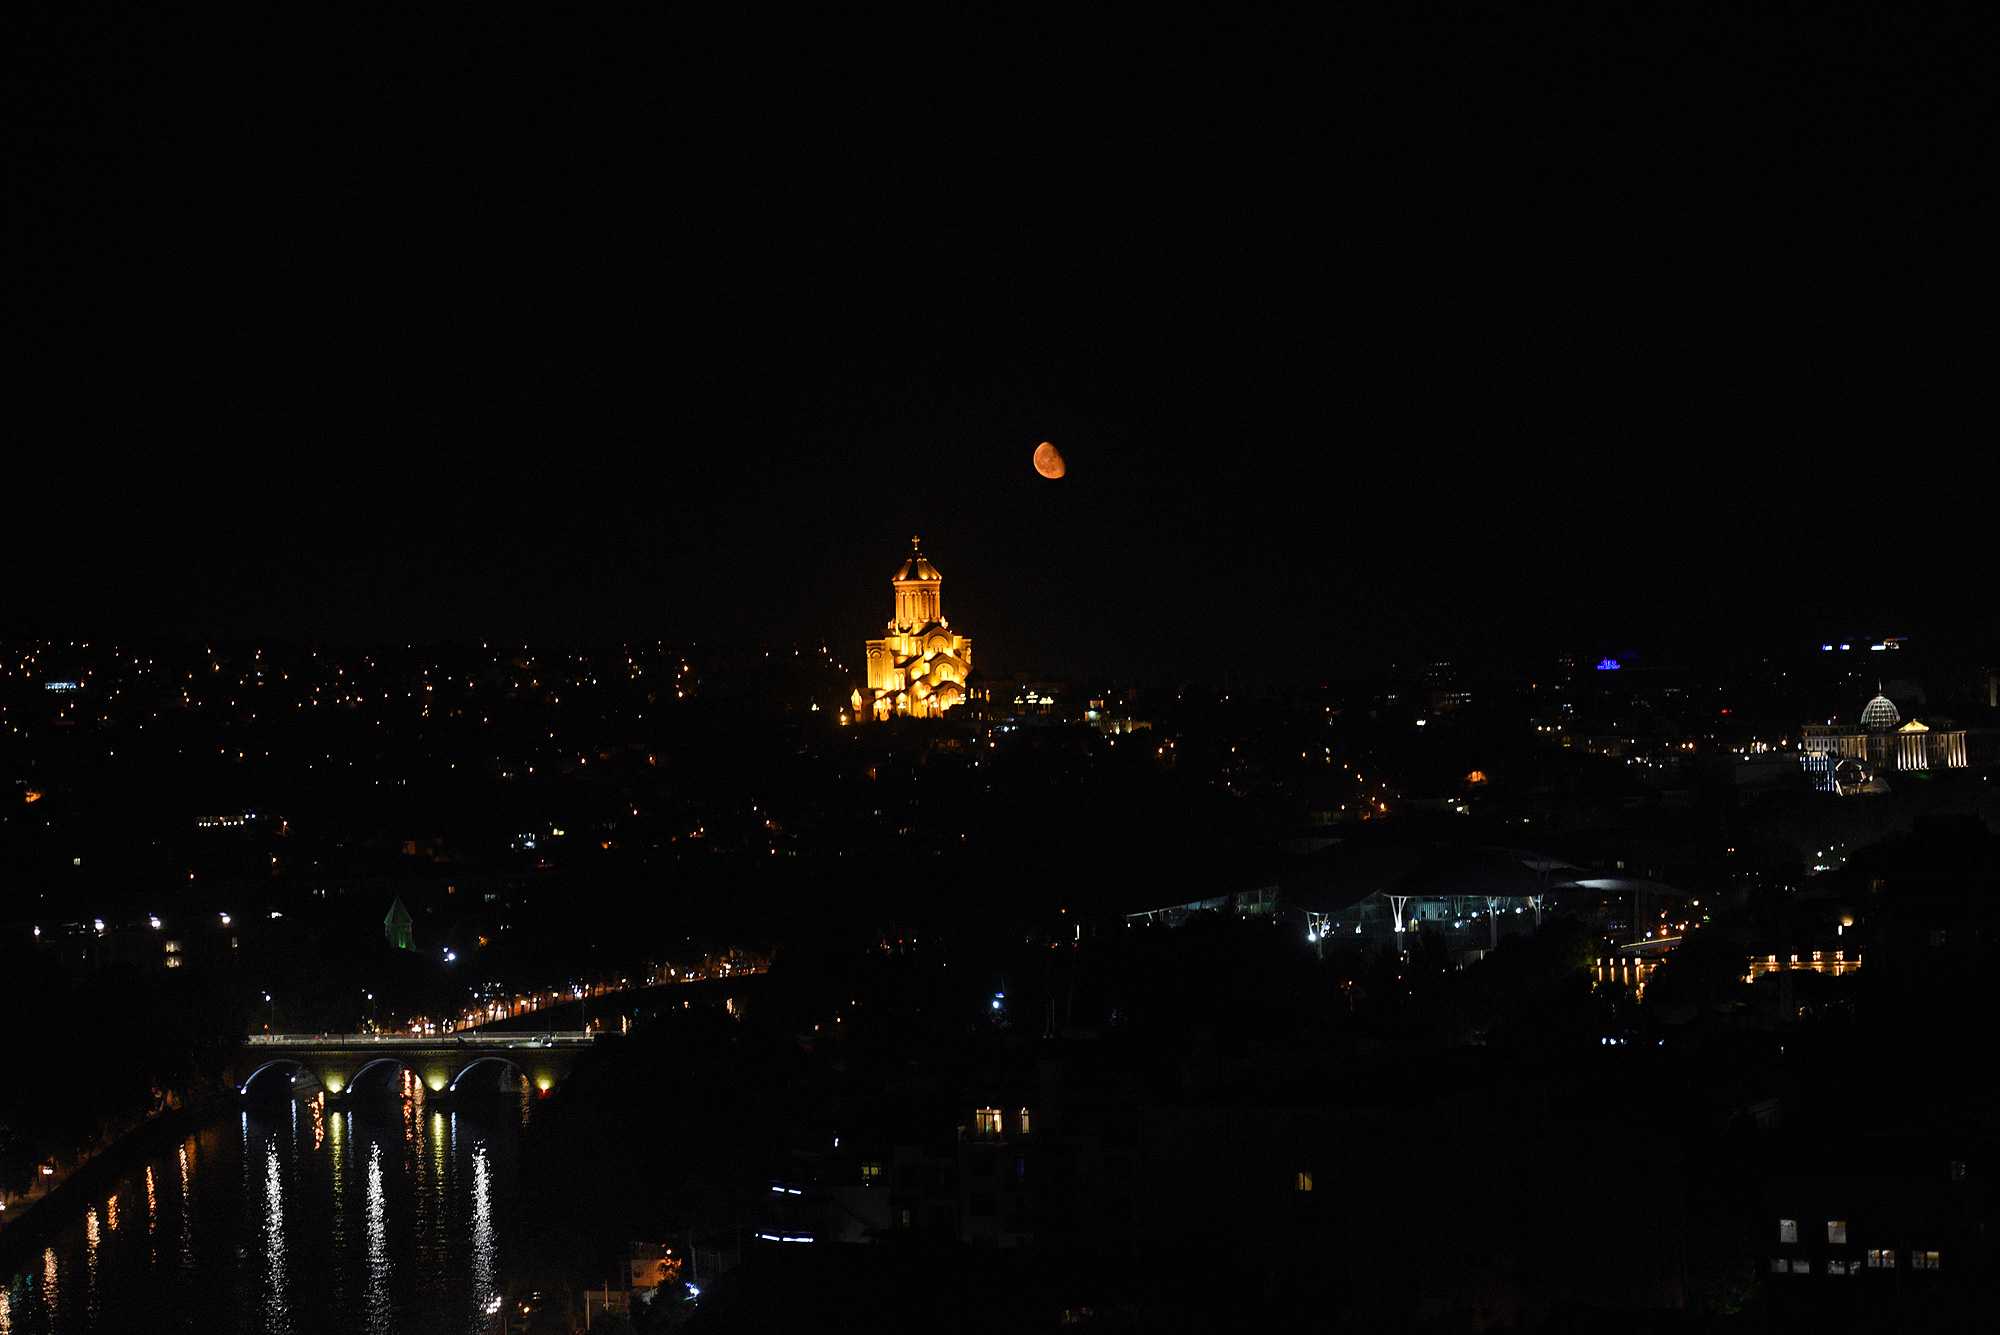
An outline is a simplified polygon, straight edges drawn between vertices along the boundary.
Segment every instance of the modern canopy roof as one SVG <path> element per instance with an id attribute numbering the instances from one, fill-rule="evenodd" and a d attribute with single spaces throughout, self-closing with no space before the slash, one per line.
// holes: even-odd
<path id="1" fill-rule="evenodd" d="M 1279 894 L 1291 904 L 1314 913 L 1337 913 L 1377 893 L 1429 898 L 1461 896 L 1519 898 L 1562 892 L 1622 893 L 1636 891 L 1674 896 L 1685 893 L 1672 885 L 1639 877 L 1595 875 L 1579 866 L 1539 852 L 1499 846 L 1442 841 L 1418 842 L 1354 839 L 1311 853 L 1279 880 Z"/>

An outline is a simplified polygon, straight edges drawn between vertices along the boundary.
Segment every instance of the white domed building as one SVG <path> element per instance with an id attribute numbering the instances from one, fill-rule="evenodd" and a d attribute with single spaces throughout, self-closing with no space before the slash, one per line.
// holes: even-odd
<path id="1" fill-rule="evenodd" d="M 1857 724 L 1805 725 L 1800 745 L 1801 762 L 1820 790 L 1843 793 L 1887 791 L 1872 770 L 1915 771 L 1967 767 L 1967 734 L 1940 720 L 1936 728 L 1914 718 L 1904 722 L 1896 705 L 1880 692 L 1863 707 Z"/>
<path id="2" fill-rule="evenodd" d="M 1896 729 L 1901 722 L 1900 714 L 1893 702 L 1884 695 L 1878 694 L 1863 708 L 1860 718 L 1861 728 L 1870 731 L 1886 731 Z"/>

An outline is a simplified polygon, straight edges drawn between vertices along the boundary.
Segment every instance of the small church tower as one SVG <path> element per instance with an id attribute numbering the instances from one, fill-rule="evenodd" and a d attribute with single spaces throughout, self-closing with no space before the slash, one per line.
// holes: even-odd
<path id="1" fill-rule="evenodd" d="M 393 947 L 406 950 L 413 949 L 413 918 L 398 896 L 394 901 L 384 921 L 385 938 Z"/>

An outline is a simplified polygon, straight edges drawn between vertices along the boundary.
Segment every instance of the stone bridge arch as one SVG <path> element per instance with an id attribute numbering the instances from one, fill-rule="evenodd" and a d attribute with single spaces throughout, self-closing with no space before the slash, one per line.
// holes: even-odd
<path id="1" fill-rule="evenodd" d="M 398 1035 L 257 1035 L 240 1053 L 230 1072 L 240 1092 L 247 1092 L 253 1080 L 271 1081 L 267 1071 L 280 1065 L 292 1069 L 295 1086 L 302 1073 L 335 1098 L 351 1096 L 355 1084 L 386 1068 L 400 1067 L 416 1075 L 431 1095 L 447 1095 L 473 1069 L 515 1068 L 536 1092 L 547 1093 L 566 1075 L 577 1054 L 591 1045 L 591 1036 L 567 1033 L 530 1035 L 448 1035 L 424 1038 Z"/>
<path id="2" fill-rule="evenodd" d="M 344 1093 L 351 1096 L 361 1093 L 363 1083 L 376 1073 L 386 1074 L 393 1090 L 400 1081 L 400 1073 L 413 1072 L 413 1068 L 398 1055 L 391 1054 L 366 1060 L 349 1074 L 339 1072 L 330 1077 L 327 1083 L 329 1091 L 336 1094 Z M 339 1087 L 335 1087 L 332 1081 L 339 1081 Z"/>
<path id="3" fill-rule="evenodd" d="M 486 1054 L 476 1057 L 467 1063 L 452 1077 L 447 1086 L 447 1093 L 461 1094 L 461 1083 L 476 1071 L 492 1073 L 496 1079 L 503 1079 L 510 1070 L 517 1081 L 525 1081 L 532 1085 L 533 1080 L 528 1071 L 510 1056 L 501 1054 Z M 480 1082 L 476 1076 L 471 1083 L 477 1087 Z"/>
<path id="4" fill-rule="evenodd" d="M 297 1091 L 301 1077 L 307 1077 L 315 1086 L 322 1083 L 318 1073 L 301 1061 L 293 1058 L 280 1056 L 269 1059 L 248 1072 L 238 1084 L 238 1094 L 247 1097 L 251 1091 L 251 1086 L 263 1078 L 265 1082 L 259 1089 L 268 1090 L 276 1088 L 270 1083 L 280 1071 L 285 1074 L 285 1089 L 289 1094 Z"/>

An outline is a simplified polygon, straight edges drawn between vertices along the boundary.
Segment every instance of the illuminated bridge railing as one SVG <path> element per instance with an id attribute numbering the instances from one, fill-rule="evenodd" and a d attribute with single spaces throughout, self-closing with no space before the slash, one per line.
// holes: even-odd
<path id="1" fill-rule="evenodd" d="M 1596 982 L 1620 985 L 1632 988 L 1636 998 L 1642 998 L 1646 986 L 1659 963 L 1658 959 L 1634 955 L 1622 955 L 1617 957 L 1599 958 L 1592 974 Z"/>
<path id="2" fill-rule="evenodd" d="M 1752 982 L 1761 975 L 1793 969 L 1806 970 L 1838 976 L 1859 969 L 1862 963 L 1859 952 L 1851 959 L 1847 959 L 1845 951 L 1812 951 L 1803 957 L 1797 953 L 1790 954 L 1788 962 L 1782 962 L 1778 955 L 1772 954 L 1750 958 L 1744 982 Z"/>
<path id="3" fill-rule="evenodd" d="M 596 1040 L 598 1035 L 572 1032 L 422 1035 L 404 1034 L 260 1034 L 249 1037 L 231 1073 L 240 1093 L 248 1094 L 252 1083 L 269 1070 L 284 1070 L 288 1087 L 296 1089 L 302 1077 L 335 1096 L 353 1093 L 356 1082 L 370 1071 L 403 1069 L 405 1079 L 415 1076 L 433 1095 L 455 1090 L 467 1073 L 503 1062 L 544 1093 L 552 1089 Z"/>

